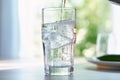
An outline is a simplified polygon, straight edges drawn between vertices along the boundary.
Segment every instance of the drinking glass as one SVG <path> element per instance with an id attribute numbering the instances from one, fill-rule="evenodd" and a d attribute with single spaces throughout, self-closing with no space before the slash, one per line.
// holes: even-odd
<path id="1" fill-rule="evenodd" d="M 119 54 L 120 52 L 120 50 L 118 40 L 116 35 L 112 32 L 108 33 L 99 33 L 97 39 L 97 45 L 96 50 L 97 48 L 96 52 L 97 50 L 97 55 L 98 57 L 101 56 L 112 54 Z"/>
<path id="2" fill-rule="evenodd" d="M 99 33 L 97 37 L 97 45 L 96 50 L 97 48 L 96 52 L 97 50 L 97 56 L 101 56 L 107 54 L 108 40 L 109 34 L 105 33 Z"/>
<path id="3" fill-rule="evenodd" d="M 74 59 L 73 61 L 74 56 L 74 52 L 75 40 L 76 29 L 75 24 L 76 26 L 76 22 L 75 13 L 76 15 L 75 9 L 71 8 L 43 8 L 42 11 L 42 37 L 43 45 L 44 57 L 45 71 L 45 75 L 71 75 L 73 72 L 73 65 Z"/>

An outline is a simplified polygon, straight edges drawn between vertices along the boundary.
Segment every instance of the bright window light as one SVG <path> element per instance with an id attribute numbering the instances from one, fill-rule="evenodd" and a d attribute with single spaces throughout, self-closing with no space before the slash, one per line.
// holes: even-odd
<path id="1" fill-rule="evenodd" d="M 20 30 L 20 57 L 23 58 L 28 58 L 32 59 L 33 57 L 33 59 L 39 57 L 37 58 L 42 57 L 42 53 L 41 38 L 40 40 L 41 36 L 40 32 L 41 24 L 41 9 L 44 5 L 44 0 L 43 1 L 39 0 L 19 0 L 19 14 Z"/>

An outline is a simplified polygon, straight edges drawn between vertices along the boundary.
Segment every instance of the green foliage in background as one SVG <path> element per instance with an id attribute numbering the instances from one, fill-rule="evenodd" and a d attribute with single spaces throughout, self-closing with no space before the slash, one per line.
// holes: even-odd
<path id="1" fill-rule="evenodd" d="M 68 1 L 72 7 L 76 8 L 76 19 L 77 23 L 76 21 L 77 25 L 76 27 L 77 29 L 77 36 L 78 40 L 77 38 L 78 41 L 76 43 L 75 56 L 90 56 L 95 54 L 96 50 L 95 47 L 96 49 L 96 42 L 98 29 L 101 29 L 105 27 L 103 27 L 106 23 L 105 24 L 107 17 L 108 19 L 108 11 L 110 10 L 109 3 L 107 0 L 68 0 Z"/>

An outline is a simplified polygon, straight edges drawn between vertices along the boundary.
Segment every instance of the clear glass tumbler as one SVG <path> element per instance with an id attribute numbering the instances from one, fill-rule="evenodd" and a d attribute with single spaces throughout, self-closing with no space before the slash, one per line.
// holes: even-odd
<path id="1" fill-rule="evenodd" d="M 118 54 L 120 53 L 120 47 L 119 49 L 120 45 L 119 46 L 120 43 L 117 41 L 120 40 L 116 37 L 118 36 L 116 35 L 112 32 L 108 33 L 99 33 L 97 37 L 97 43 L 96 47 L 97 51 L 96 49 L 97 55 L 96 56 L 98 57 L 106 55 L 115 54 L 113 55 Z"/>
<path id="2" fill-rule="evenodd" d="M 76 29 L 75 24 L 76 26 L 76 20 L 75 15 L 76 17 L 76 13 L 75 9 L 71 8 L 43 8 L 42 11 L 42 37 L 43 43 L 44 57 L 45 71 L 45 75 L 71 75 L 73 72 L 73 66 L 74 58 L 73 60 L 74 54 L 75 41 L 76 35 Z"/>

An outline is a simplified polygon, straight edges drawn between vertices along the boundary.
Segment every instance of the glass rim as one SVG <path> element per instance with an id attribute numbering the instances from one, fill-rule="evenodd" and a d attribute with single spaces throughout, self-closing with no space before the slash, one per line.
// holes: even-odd
<path id="1" fill-rule="evenodd" d="M 69 10 L 76 10 L 76 8 L 70 7 L 63 7 L 65 8 L 57 7 L 45 7 L 47 8 L 42 8 L 42 10 L 62 10 L 60 9 Z"/>

